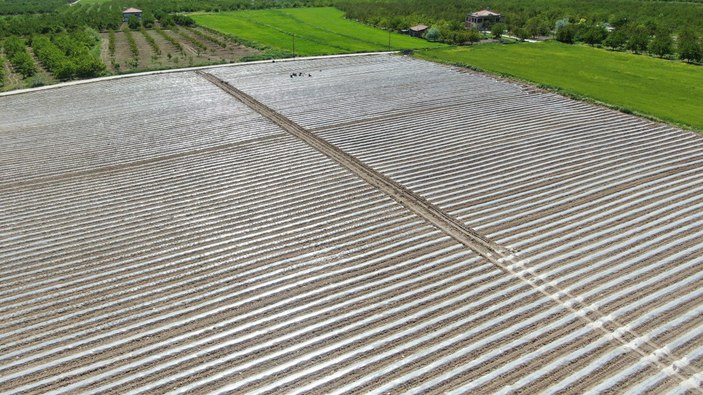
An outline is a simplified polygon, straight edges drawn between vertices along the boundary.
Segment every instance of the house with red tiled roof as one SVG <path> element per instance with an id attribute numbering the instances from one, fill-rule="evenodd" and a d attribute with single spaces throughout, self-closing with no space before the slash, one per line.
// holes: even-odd
<path id="1" fill-rule="evenodd" d="M 143 12 L 144 11 L 134 8 L 128 8 L 122 11 L 123 18 L 123 22 L 127 22 L 128 21 L 130 17 L 134 16 L 139 19 L 141 20 Z"/>
<path id="2" fill-rule="evenodd" d="M 468 15 L 465 22 L 465 28 L 470 29 L 486 30 L 490 29 L 490 26 L 501 21 L 502 15 L 486 9 L 472 13 Z"/>

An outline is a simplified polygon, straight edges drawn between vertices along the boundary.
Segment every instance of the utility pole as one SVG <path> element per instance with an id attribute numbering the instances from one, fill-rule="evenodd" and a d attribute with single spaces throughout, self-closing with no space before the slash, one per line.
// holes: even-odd
<path id="1" fill-rule="evenodd" d="M 295 35 L 293 32 L 292 36 L 292 40 L 293 54 L 295 57 Z"/>
<path id="2" fill-rule="evenodd" d="M 388 51 L 391 51 L 391 31 L 389 28 L 388 33 Z"/>

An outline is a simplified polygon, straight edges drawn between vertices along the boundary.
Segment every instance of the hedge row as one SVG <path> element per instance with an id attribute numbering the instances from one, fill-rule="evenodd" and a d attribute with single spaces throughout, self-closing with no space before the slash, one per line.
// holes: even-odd
<path id="1" fill-rule="evenodd" d="M 128 27 L 124 26 L 122 30 L 129 43 L 130 50 L 134 59 L 137 60 L 139 59 L 139 51 L 135 40 L 131 33 L 131 31 Z"/>
<path id="2" fill-rule="evenodd" d="M 193 28 L 191 27 L 185 27 L 188 31 L 203 39 L 211 42 L 223 48 L 227 47 L 227 42 L 215 36 Z"/>
<path id="3" fill-rule="evenodd" d="M 108 44 L 108 48 L 110 55 L 110 56 L 114 58 L 116 49 L 116 39 L 114 30 L 110 30 L 108 34 L 108 40 L 109 40 Z"/>
<path id="4" fill-rule="evenodd" d="M 157 27 L 154 27 L 154 30 L 159 34 L 166 40 L 173 45 L 176 49 L 182 53 L 184 53 L 184 50 L 181 44 L 176 40 L 161 29 Z"/>
<path id="5" fill-rule="evenodd" d="M 6 39 L 3 46 L 6 55 L 12 65 L 14 70 L 25 78 L 35 75 L 38 70 L 34 61 L 27 51 L 26 48 L 25 43 L 22 39 L 13 36 Z"/>
<path id="6" fill-rule="evenodd" d="M 140 31 L 148 43 L 156 54 L 161 54 L 161 50 L 160 48 L 152 36 L 147 33 L 146 29 L 142 26 L 140 26 Z"/>
<path id="7" fill-rule="evenodd" d="M 178 34 L 200 50 L 207 50 L 207 46 L 192 36 L 188 34 L 181 29 L 176 29 L 178 30 L 175 30 Z"/>
<path id="8" fill-rule="evenodd" d="M 32 46 L 38 58 L 49 71 L 58 79 L 63 80 L 67 80 L 75 78 L 91 78 L 101 75 L 105 70 L 105 66 L 97 57 L 90 53 L 90 49 L 80 37 L 74 37 L 66 33 L 61 33 L 50 38 L 47 36 L 32 36 Z"/>

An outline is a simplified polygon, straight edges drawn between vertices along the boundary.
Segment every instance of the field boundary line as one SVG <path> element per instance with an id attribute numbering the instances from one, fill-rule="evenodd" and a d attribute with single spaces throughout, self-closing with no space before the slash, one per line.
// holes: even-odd
<path id="1" fill-rule="evenodd" d="M 391 51 L 364 52 L 330 55 L 308 56 L 289 58 L 273 59 L 244 62 L 209 65 L 146 71 L 126 74 L 114 75 L 82 80 L 78 80 L 49 85 L 33 88 L 18 89 L 4 92 L 0 92 L 0 97 L 29 93 L 66 87 L 119 79 L 171 73 L 178 73 L 228 67 L 237 67 L 248 66 L 254 64 L 258 64 L 301 61 L 321 59 L 327 59 L 364 56 L 379 56 L 395 54 L 401 52 L 397 50 Z"/>
<path id="2" fill-rule="evenodd" d="M 201 70 L 196 73 L 319 152 L 335 161 L 409 210 L 427 221 L 449 236 L 486 259 L 504 272 L 517 278 L 574 314 L 577 318 L 587 322 L 592 329 L 603 332 L 606 338 L 620 342 L 623 348 L 635 351 L 641 355 L 641 361 L 655 366 L 668 376 L 675 377 L 683 384 L 688 384 L 691 389 L 703 394 L 700 385 L 696 380 L 697 372 L 682 358 L 675 356 L 667 349 L 655 343 L 651 339 L 636 332 L 628 325 L 619 322 L 609 315 L 604 314 L 596 306 L 586 303 L 581 296 L 575 296 L 560 288 L 556 282 L 548 280 L 527 266 L 528 260 L 520 259 L 515 252 L 498 244 L 442 210 L 422 197 L 382 174 L 374 170 L 355 157 L 349 154 L 225 81 L 211 74 Z"/>

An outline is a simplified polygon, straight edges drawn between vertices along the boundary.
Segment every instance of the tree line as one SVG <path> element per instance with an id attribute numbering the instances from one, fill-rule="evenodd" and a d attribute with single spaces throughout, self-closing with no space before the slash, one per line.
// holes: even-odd
<path id="1" fill-rule="evenodd" d="M 399 31 L 418 24 L 430 25 L 438 29 L 440 40 L 451 43 L 461 43 L 466 37 L 465 21 L 468 14 L 486 8 L 486 4 L 490 4 L 492 10 L 501 14 L 504 30 L 525 37 L 549 34 L 553 32 L 558 21 L 563 20 L 581 22 L 589 25 L 606 24 L 617 27 L 628 25 L 655 27 L 673 32 L 684 29 L 700 34 L 703 30 L 703 2 L 669 2 L 638 0 L 533 0 L 529 2 L 518 0 L 496 0 L 489 3 L 481 0 L 339 0 L 334 5 L 345 12 L 348 18 L 353 19 L 382 28 Z"/>
<path id="2" fill-rule="evenodd" d="M 577 42 L 582 42 L 594 46 L 601 46 L 618 51 L 631 51 L 635 53 L 645 53 L 664 58 L 673 58 L 676 54 L 679 59 L 690 62 L 700 62 L 703 58 L 703 37 L 699 37 L 696 31 L 689 27 L 685 27 L 681 30 L 673 31 L 662 25 L 651 24 L 623 23 L 618 26 L 607 26 L 603 24 L 583 21 L 573 21 L 565 19 L 556 22 L 556 40 L 570 44 Z"/>
<path id="3" fill-rule="evenodd" d="M 0 15 L 14 15 L 21 14 L 44 13 L 55 11 L 72 1 L 66 0 L 0 0 Z"/>

